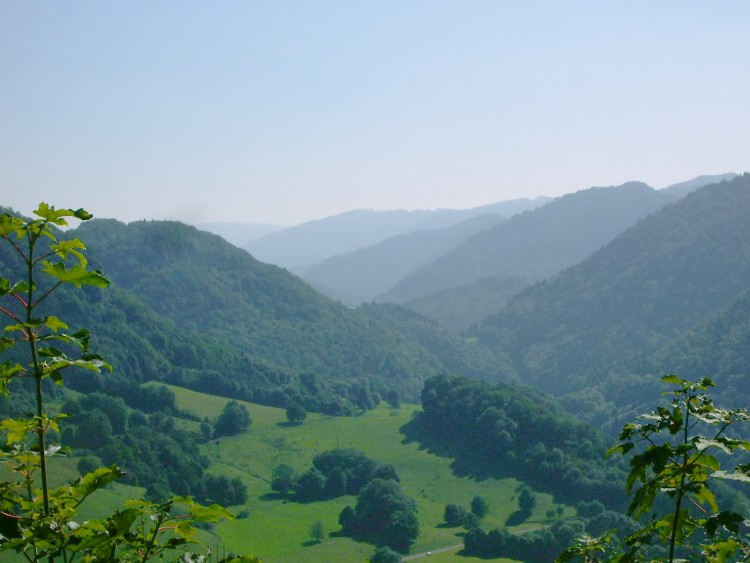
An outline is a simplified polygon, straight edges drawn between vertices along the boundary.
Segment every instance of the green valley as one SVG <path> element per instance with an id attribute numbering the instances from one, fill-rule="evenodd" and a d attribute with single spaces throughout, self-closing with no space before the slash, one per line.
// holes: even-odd
<path id="1" fill-rule="evenodd" d="M 231 477 L 239 476 L 248 484 L 249 496 L 247 505 L 231 507 L 236 512 L 248 511 L 247 517 L 218 525 L 216 531 L 227 549 L 239 552 L 250 548 L 252 553 L 267 561 L 364 561 L 375 548 L 337 535 L 340 528 L 337 518 L 344 505 L 352 503 L 351 497 L 308 503 L 300 503 L 281 498 L 270 487 L 271 472 L 276 465 L 286 463 L 301 471 L 308 466 L 314 456 L 324 451 L 337 448 L 356 448 L 375 459 L 393 464 L 401 477 L 401 483 L 406 493 L 417 501 L 421 534 L 410 552 L 419 553 L 462 543 L 461 528 L 446 528 L 442 520 L 446 504 L 457 503 L 467 506 L 476 494 L 487 499 L 491 510 L 482 523 L 490 527 L 502 526 L 510 516 L 518 510 L 518 479 L 477 478 L 455 475 L 451 459 L 437 455 L 421 447 L 419 443 L 406 440 L 400 429 L 411 420 L 418 407 L 405 404 L 396 409 L 383 405 L 360 416 L 347 418 L 312 415 L 300 426 L 288 425 L 283 409 L 247 404 L 254 422 L 246 433 L 207 444 L 203 447 L 213 462 L 208 471 L 216 471 Z M 228 400 L 172 387 L 176 394 L 178 407 L 203 417 L 215 417 Z M 533 527 L 549 523 L 546 511 L 558 509 L 550 495 L 541 493 L 533 514 L 516 528 Z M 311 541 L 310 528 L 317 520 L 322 522 L 327 537 L 320 543 Z M 563 514 L 570 515 L 574 510 L 565 506 Z"/>

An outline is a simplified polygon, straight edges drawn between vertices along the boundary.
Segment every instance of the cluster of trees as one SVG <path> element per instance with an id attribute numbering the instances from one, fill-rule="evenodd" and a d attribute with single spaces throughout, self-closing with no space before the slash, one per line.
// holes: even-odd
<path id="1" fill-rule="evenodd" d="M 477 495 L 471 500 L 471 510 L 469 513 L 463 506 L 452 503 L 446 505 L 444 512 L 444 520 L 448 526 L 456 527 L 462 525 L 468 529 L 472 528 L 477 526 L 480 519 L 484 518 L 489 510 L 489 505 L 484 497 Z"/>
<path id="2" fill-rule="evenodd" d="M 398 482 L 391 479 L 375 478 L 366 485 L 359 494 L 355 508 L 348 506 L 338 515 L 343 532 L 353 537 L 381 545 L 385 545 L 398 551 L 406 551 L 419 534 L 419 526 L 416 503 L 413 499 L 404 494 Z"/>
<path id="3" fill-rule="evenodd" d="M 127 407 L 123 399 L 98 393 L 93 393 L 74 399 L 68 399 L 61 409 L 71 415 L 62 431 L 61 440 L 73 446 L 81 456 L 93 455 L 107 465 L 116 464 L 125 470 L 123 482 L 146 487 L 148 498 L 161 501 L 172 493 L 192 496 L 204 502 L 215 502 L 226 505 L 243 504 L 247 499 L 247 486 L 238 478 L 233 479 L 204 473 L 211 461 L 200 453 L 196 436 L 178 427 L 174 417 L 160 413 L 147 414 Z"/>
<path id="4" fill-rule="evenodd" d="M 292 467 L 282 464 L 274 468 L 271 481 L 272 489 L 283 494 L 292 494 L 297 501 L 306 502 L 335 498 L 345 495 L 358 495 L 356 507 L 347 506 L 341 513 L 339 519 L 343 532 L 356 538 L 404 551 L 418 536 L 419 528 L 414 500 L 404 494 L 399 483 L 400 479 L 394 467 L 368 457 L 361 451 L 354 449 L 335 449 L 321 453 L 314 458 L 312 468 L 297 476 Z"/>
<path id="5" fill-rule="evenodd" d="M 253 422 L 246 407 L 236 401 L 232 400 L 227 403 L 220 414 L 217 418 L 213 430 L 213 434 L 214 438 L 233 435 L 240 433 L 248 429 Z"/>
<path id="6" fill-rule="evenodd" d="M 371 481 L 378 478 L 401 481 L 392 464 L 385 464 L 368 457 L 361 450 L 351 449 L 334 449 L 319 454 L 313 460 L 313 467 L 298 476 L 290 466 L 282 464 L 274 468 L 271 481 L 272 490 L 285 494 L 293 493 L 297 500 L 305 502 L 335 498 L 345 495 L 357 495 Z"/>
<path id="7" fill-rule="evenodd" d="M 501 384 L 494 385 L 461 377 L 442 375 L 426 380 L 422 396 L 423 411 L 415 422 L 421 440 L 439 440 L 444 445 L 450 445 L 455 454 L 471 465 L 518 476 L 538 489 L 546 491 L 565 501 L 572 502 L 593 498 L 601 499 L 609 508 L 623 509 L 626 496 L 619 484 L 625 475 L 623 465 L 616 463 L 605 464 L 602 458 L 606 442 L 591 426 L 582 423 L 532 389 L 522 389 Z"/>
<path id="8" fill-rule="evenodd" d="M 483 529 L 477 526 L 469 528 L 465 536 L 465 554 L 486 558 L 496 558 L 501 557 L 522 560 L 529 563 L 547 563 L 554 560 L 575 538 L 584 534 L 599 535 L 613 529 L 624 535 L 630 534 L 636 529 L 632 520 L 620 513 L 608 510 L 598 501 L 580 501 L 577 506 L 577 517 L 572 519 L 556 520 L 548 527 L 524 533 L 510 533 L 506 528 Z M 519 499 L 519 506 L 528 508 L 529 499 L 523 500 Z"/>

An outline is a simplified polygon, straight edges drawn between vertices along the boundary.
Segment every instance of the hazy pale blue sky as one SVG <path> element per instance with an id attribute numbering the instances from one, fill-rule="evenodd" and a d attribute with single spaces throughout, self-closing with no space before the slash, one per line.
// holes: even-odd
<path id="1" fill-rule="evenodd" d="M 625 2 L 443 1 L 189 1 L 55 2 L 0 0 L 0 203 L 28 213 L 41 200 L 63 207 L 85 207 L 100 217 L 178 219 L 193 223 L 220 220 L 293 224 L 355 208 L 389 209 L 464 208 L 518 197 L 561 194 L 596 185 L 613 185 L 637 178 L 658 188 L 699 175 L 750 170 L 750 39 L 750 2 L 632 1 Z"/>

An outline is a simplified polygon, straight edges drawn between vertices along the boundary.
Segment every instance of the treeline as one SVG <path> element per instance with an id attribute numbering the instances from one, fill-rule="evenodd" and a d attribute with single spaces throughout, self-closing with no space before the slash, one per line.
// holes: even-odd
<path id="1" fill-rule="evenodd" d="M 104 291 L 94 288 L 77 293 L 64 287 L 49 305 L 56 310 L 61 310 L 72 326 L 86 326 L 93 332 L 92 346 L 115 367 L 115 374 L 72 373 L 68 379 L 73 389 L 83 392 L 102 392 L 122 397 L 128 404 L 149 412 L 174 406 L 167 403 L 147 407 L 149 391 L 139 384 L 149 381 L 160 381 L 206 393 L 285 409 L 292 401 L 301 404 L 307 411 L 336 416 L 349 416 L 375 407 L 381 400 L 395 394 L 401 396 L 398 385 L 388 383 L 381 379 L 365 377 L 337 378 L 325 377 L 311 371 L 297 371 L 279 366 L 241 351 L 219 338 L 178 328 L 175 323 L 156 315 L 133 296 L 117 287 L 111 287 Z"/>
<path id="2" fill-rule="evenodd" d="M 590 426 L 579 421 L 533 390 L 486 383 L 461 377 L 442 375 L 427 380 L 422 394 L 423 413 L 413 422 L 420 437 L 450 448 L 469 470 L 516 475 L 537 489 L 551 493 L 561 501 L 571 503 L 589 499 L 599 499 L 609 508 L 621 510 L 627 498 L 621 484 L 624 480 L 624 471 L 620 463 L 609 460 L 605 465 L 603 455 L 607 445 L 602 436 Z"/>
<path id="3" fill-rule="evenodd" d="M 487 531 L 477 527 L 468 530 L 464 539 L 464 554 L 486 558 L 497 558 L 501 557 L 521 560 L 528 563 L 547 563 L 556 559 L 566 547 L 570 546 L 574 539 L 585 533 L 595 538 L 615 528 L 622 538 L 636 530 L 632 520 L 620 514 L 606 510 L 599 501 L 579 502 L 577 509 L 577 518 L 554 521 L 549 527 L 524 533 L 511 534 L 507 529 L 494 529 Z"/>
<path id="4" fill-rule="evenodd" d="M 203 502 L 227 505 L 243 504 L 247 499 L 247 488 L 241 480 L 207 474 L 205 470 L 210 464 L 209 458 L 200 453 L 196 435 L 177 427 L 174 417 L 160 412 L 149 414 L 129 408 L 123 399 L 94 392 L 79 398 L 66 400 L 61 410 L 69 415 L 62 430 L 61 441 L 72 446 L 82 459 L 80 469 L 115 464 L 121 467 L 126 474 L 122 482 L 146 488 L 146 496 L 153 500 L 162 500 L 171 494 L 190 495 Z M 162 386 L 163 392 L 155 391 L 159 396 L 169 396 L 170 391 Z"/>

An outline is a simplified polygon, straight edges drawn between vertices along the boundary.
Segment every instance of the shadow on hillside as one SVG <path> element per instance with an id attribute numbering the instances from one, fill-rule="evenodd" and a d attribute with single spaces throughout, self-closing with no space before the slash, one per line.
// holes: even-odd
<path id="1" fill-rule="evenodd" d="M 454 459 L 450 466 L 454 475 L 458 477 L 471 477 L 478 480 L 483 480 L 491 478 L 509 477 L 507 469 L 496 464 L 488 461 L 481 451 L 473 452 L 465 452 L 465 445 L 458 447 L 452 444 L 449 439 L 434 436 L 429 429 L 424 427 L 424 416 L 418 415 L 399 429 L 405 437 L 402 441 L 403 445 L 415 442 L 419 443 L 419 449 L 442 457 Z"/>
<path id="2" fill-rule="evenodd" d="M 531 515 L 530 511 L 517 510 L 507 518 L 505 525 L 507 527 L 516 526 L 521 524 L 528 520 Z"/>
<path id="3" fill-rule="evenodd" d="M 321 540 L 311 539 L 310 539 L 300 544 L 304 547 L 310 547 L 321 544 L 322 542 Z"/>
<path id="4" fill-rule="evenodd" d="M 301 426 L 303 422 L 282 421 L 277 423 L 277 426 L 282 427 L 292 427 Z"/>

